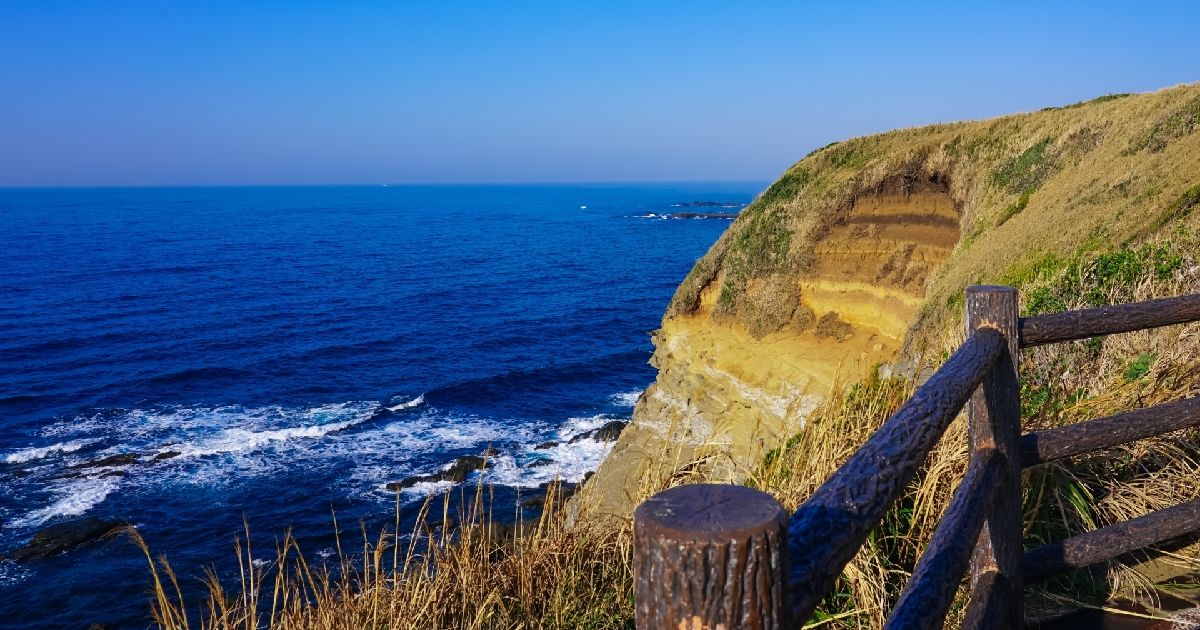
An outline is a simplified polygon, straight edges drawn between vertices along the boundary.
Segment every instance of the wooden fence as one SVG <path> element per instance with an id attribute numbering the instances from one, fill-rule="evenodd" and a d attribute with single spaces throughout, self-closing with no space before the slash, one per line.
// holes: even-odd
<path id="1" fill-rule="evenodd" d="M 1021 473 L 1023 468 L 1200 424 L 1200 399 L 1190 399 L 1043 431 L 1021 434 L 1017 356 L 1021 348 L 1200 320 L 1200 294 L 1019 319 L 1017 291 L 1011 287 L 975 286 L 966 291 L 967 340 L 790 518 L 770 495 L 739 486 L 700 484 L 674 488 L 655 495 L 635 510 L 635 594 L 638 629 L 765 628 L 789 627 L 807 620 L 842 571 L 918 471 L 926 457 L 964 405 L 968 406 L 970 455 L 967 471 L 888 619 L 886 628 L 941 628 L 961 580 L 969 568 L 970 592 L 965 628 L 1019 628 L 1023 621 L 1023 585 L 1200 530 L 1200 501 L 1193 501 L 1027 551 L 1022 548 Z"/>

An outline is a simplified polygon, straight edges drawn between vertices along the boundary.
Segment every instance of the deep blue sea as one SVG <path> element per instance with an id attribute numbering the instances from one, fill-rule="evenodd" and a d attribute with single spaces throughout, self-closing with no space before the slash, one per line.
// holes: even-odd
<path id="1" fill-rule="evenodd" d="M 41 527 L 85 517 L 119 518 L 135 524 L 154 552 L 169 557 L 190 600 L 200 595 L 204 567 L 228 575 L 237 568 L 232 544 L 245 519 L 265 561 L 285 528 L 294 527 L 306 551 L 320 557 L 333 545 L 332 513 L 350 536 L 359 537 L 359 522 L 375 534 L 393 521 L 397 497 L 384 484 L 442 468 L 458 455 L 478 453 L 490 444 L 501 451 L 486 479 L 505 488 L 530 488 L 557 476 L 576 481 L 596 466 L 611 445 L 590 440 L 534 451 L 539 442 L 565 439 L 612 419 L 627 418 L 638 393 L 654 378 L 649 338 L 677 284 L 730 223 L 727 219 L 662 219 L 674 203 L 698 200 L 745 203 L 762 188 L 760 183 L 713 184 L 0 190 L 0 553 L 19 546 Z M 37 562 L 0 562 L 0 627 L 148 627 L 149 572 L 138 548 L 121 538 Z M 424 484 L 401 494 L 401 516 L 410 522 L 425 493 L 445 491 L 444 485 Z M 91 468 L 71 468 L 110 456 L 133 454 L 138 462 Z"/>

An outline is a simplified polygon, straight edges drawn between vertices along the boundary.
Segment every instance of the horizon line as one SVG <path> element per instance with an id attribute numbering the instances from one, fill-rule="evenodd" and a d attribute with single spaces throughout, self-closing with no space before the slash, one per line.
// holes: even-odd
<path id="1" fill-rule="evenodd" d="M 50 185 L 0 185 L 0 191 L 9 190 L 92 190 L 115 189 L 165 189 L 208 188 L 287 188 L 352 187 L 356 188 L 369 187 L 381 188 L 390 187 L 455 186 L 588 186 L 676 184 L 694 184 L 769 183 L 774 179 L 663 179 L 659 180 L 591 180 L 569 181 L 529 181 L 413 182 L 322 183 L 238 183 L 158 184 L 72 184 Z"/>

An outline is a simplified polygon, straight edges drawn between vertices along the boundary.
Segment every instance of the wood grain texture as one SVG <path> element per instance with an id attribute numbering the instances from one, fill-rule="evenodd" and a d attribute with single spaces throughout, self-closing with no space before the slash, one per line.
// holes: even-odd
<path id="1" fill-rule="evenodd" d="M 1020 445 L 1022 467 L 1028 467 L 1185 428 L 1200 425 L 1200 398 L 1192 398 L 1179 401 L 1121 413 L 1098 419 L 1026 434 L 1021 438 Z"/>
<path id="2" fill-rule="evenodd" d="M 1002 614 L 988 619 L 983 628 L 1017 629 L 1023 621 L 1023 598 L 1021 592 L 1022 522 L 1021 465 L 1019 454 L 1020 422 L 1020 395 L 1018 375 L 1018 294 L 1015 288 L 995 286 L 972 286 L 967 289 L 965 301 L 967 334 L 982 330 L 997 330 L 1005 336 L 1006 344 L 969 402 L 969 441 L 973 457 L 985 450 L 996 449 L 1003 464 L 995 479 L 996 485 L 991 494 L 992 500 L 986 507 L 986 515 L 971 562 L 972 598 L 979 606 L 999 595 L 980 590 L 978 580 L 984 574 L 995 572 L 1017 588 L 1007 591 L 1008 600 L 997 604 Z"/>
<path id="3" fill-rule="evenodd" d="M 1006 338 L 997 330 L 981 329 L 970 335 L 967 340 L 933 376 L 898 410 L 793 514 L 788 523 L 788 539 L 793 617 L 799 621 L 807 619 L 843 569 L 916 473 L 931 449 L 1006 347 Z"/>
<path id="4" fill-rule="evenodd" d="M 668 489 L 650 498 L 634 511 L 635 608 L 636 623 L 639 630 L 688 628 L 765 629 L 788 627 L 789 609 L 786 599 L 786 513 L 772 496 L 747 487 L 718 484 L 695 484 Z"/>
<path id="5" fill-rule="evenodd" d="M 1021 319 L 1020 324 L 1020 347 L 1027 347 L 1080 339 L 1102 335 L 1119 333 L 1196 321 L 1200 321 L 1200 295 L 1190 295 L 1119 305 L 1113 305 Z"/>
<path id="6" fill-rule="evenodd" d="M 967 473 L 955 493 L 928 545 L 918 562 L 910 579 L 902 592 L 885 625 L 885 630 L 922 629 L 933 630 L 940 629 L 970 561 L 992 498 L 992 491 L 1006 464 L 996 449 L 983 449 L 973 454 Z"/>
<path id="7" fill-rule="evenodd" d="M 1023 572 L 1026 582 L 1038 581 L 1064 572 L 1083 567 L 1184 535 L 1200 532 L 1200 500 L 1194 500 L 1179 505 L 1040 547 L 1024 553 Z"/>

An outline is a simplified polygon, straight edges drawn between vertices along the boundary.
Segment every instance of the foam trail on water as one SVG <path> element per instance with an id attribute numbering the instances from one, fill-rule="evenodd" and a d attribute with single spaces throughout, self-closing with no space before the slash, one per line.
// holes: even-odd
<path id="1" fill-rule="evenodd" d="M 13 452 L 5 456 L 3 462 L 11 464 L 17 464 L 45 458 L 54 455 L 72 453 L 99 440 L 93 439 L 81 439 L 57 443 L 43 447 L 32 447 Z"/>
<path id="2" fill-rule="evenodd" d="M 397 412 L 409 409 L 412 409 L 425 403 L 423 394 L 414 399 L 392 406 L 386 408 L 388 411 Z"/>
<path id="3" fill-rule="evenodd" d="M 23 517 L 12 521 L 9 525 L 13 527 L 34 527 L 39 526 L 54 518 L 78 516 L 84 514 L 103 501 L 118 484 L 113 478 L 103 478 L 99 479 L 88 479 L 67 485 L 67 491 L 49 506 L 29 513 Z"/>
<path id="4" fill-rule="evenodd" d="M 252 451 L 276 442 L 285 442 L 295 439 L 311 439 L 320 438 L 334 432 L 344 430 L 361 423 L 369 418 L 373 406 L 349 419 L 336 422 L 270 430 L 255 431 L 239 428 L 225 429 L 213 437 L 194 443 L 187 443 L 174 447 L 184 456 L 200 456 Z M 334 405 L 308 411 L 310 415 L 334 410 Z"/>

